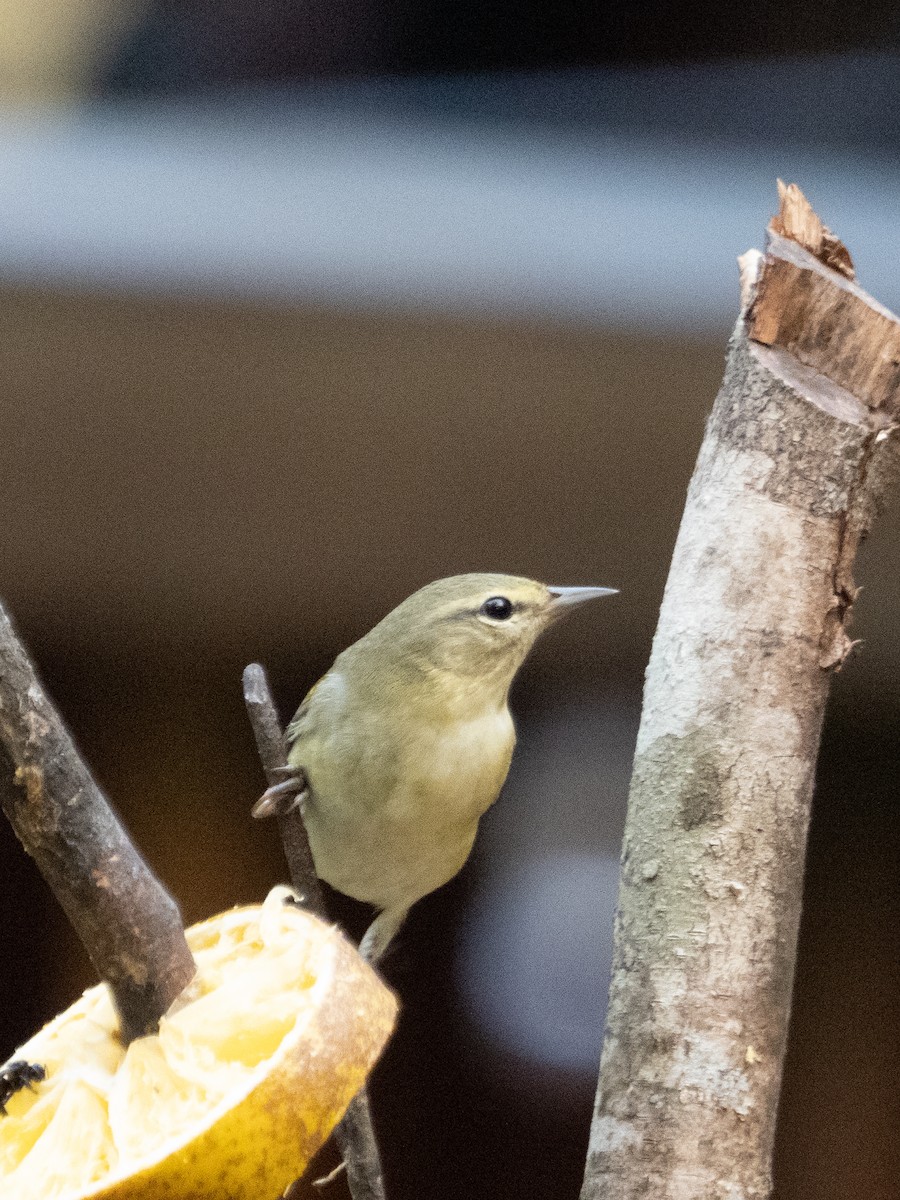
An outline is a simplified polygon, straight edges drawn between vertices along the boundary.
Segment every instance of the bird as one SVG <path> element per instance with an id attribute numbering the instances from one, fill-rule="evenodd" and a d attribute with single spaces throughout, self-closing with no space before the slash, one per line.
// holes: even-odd
<path id="1" fill-rule="evenodd" d="M 513 679 L 541 632 L 576 605 L 616 593 L 616 588 L 553 586 L 508 574 L 469 573 L 433 581 L 412 594 L 337 658 L 331 668 L 309 691 L 288 727 L 288 777 L 267 790 L 253 808 L 254 816 L 268 816 L 300 805 L 317 874 L 338 891 L 379 910 L 360 944 L 360 953 L 371 962 L 380 961 L 413 904 L 455 877 L 470 855 L 481 817 L 498 797 L 508 774 L 516 739 L 508 698 Z"/>

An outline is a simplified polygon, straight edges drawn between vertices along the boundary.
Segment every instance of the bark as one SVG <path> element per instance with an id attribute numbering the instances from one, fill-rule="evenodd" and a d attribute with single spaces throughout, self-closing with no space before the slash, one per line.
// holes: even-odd
<path id="1" fill-rule="evenodd" d="M 899 475 L 895 439 L 900 332 L 897 320 L 856 286 L 847 249 L 820 223 L 797 188 L 781 188 L 782 210 L 773 223 L 766 256 L 751 251 L 742 261 L 742 308 L 687 498 L 649 664 L 625 832 L 608 1021 L 581 1200 L 757 1200 L 768 1195 L 776 1113 L 787 1031 L 802 892 L 805 846 L 821 725 L 831 677 L 852 646 L 847 629 L 856 592 L 851 572 L 856 549 L 875 511 L 877 496 Z"/>
<path id="2" fill-rule="evenodd" d="M 136 850 L 77 751 L 66 728 L 44 692 L 4 610 L 0 607 L 0 790 L 0 804 L 26 851 L 31 855 L 83 943 L 101 979 L 110 987 L 120 1018 L 123 1042 L 156 1030 L 158 1021 L 195 973 L 195 965 L 185 939 L 178 908 Z"/>
<path id="3" fill-rule="evenodd" d="M 280 771 L 287 766 L 287 746 L 265 673 L 261 665 L 254 663 L 246 667 L 243 674 L 243 689 L 245 702 L 265 775 L 269 786 L 281 783 Z M 293 886 L 303 906 L 327 922 L 328 917 L 299 805 L 287 813 L 278 812 L 277 821 Z"/>
<path id="4" fill-rule="evenodd" d="M 383 1175 L 367 1091 L 364 1087 L 352 1101 L 335 1133 L 347 1174 L 347 1181 L 353 1200 L 385 1200 Z M 287 747 L 264 670 L 259 664 L 249 664 L 243 675 L 244 697 L 263 767 L 270 786 L 281 782 L 280 770 L 287 765 Z M 304 906 L 324 920 L 328 918 L 300 808 L 296 807 L 289 812 L 277 814 L 278 823 L 292 884 Z"/>

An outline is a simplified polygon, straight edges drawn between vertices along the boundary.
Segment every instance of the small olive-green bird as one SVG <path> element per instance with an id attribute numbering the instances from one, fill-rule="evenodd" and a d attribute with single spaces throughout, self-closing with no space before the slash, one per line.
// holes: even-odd
<path id="1" fill-rule="evenodd" d="M 411 595 L 357 642 L 344 651 L 304 699 L 288 729 L 290 778 L 267 791 L 253 810 L 258 817 L 283 809 L 284 795 L 297 792 L 318 875 L 336 889 L 381 910 L 359 948 L 371 961 L 380 958 L 413 904 L 457 875 L 471 852 L 480 817 L 497 799 L 508 773 L 516 738 L 507 698 L 514 676 L 540 633 L 575 604 L 616 593 L 604 587 L 554 587 L 516 576 L 473 573 L 437 580 Z"/>

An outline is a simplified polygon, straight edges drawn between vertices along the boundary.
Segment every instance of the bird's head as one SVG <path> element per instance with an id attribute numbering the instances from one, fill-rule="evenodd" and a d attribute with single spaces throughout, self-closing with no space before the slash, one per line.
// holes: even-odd
<path id="1" fill-rule="evenodd" d="M 488 688 L 504 698 L 514 676 L 541 632 L 572 607 L 589 600 L 615 594 L 615 589 L 599 587 L 551 587 L 526 578 L 502 574 L 474 573 L 440 579 L 416 591 L 383 619 L 359 645 L 370 644 L 382 657 L 389 656 L 397 670 L 407 668 L 454 679 L 462 686 Z"/>

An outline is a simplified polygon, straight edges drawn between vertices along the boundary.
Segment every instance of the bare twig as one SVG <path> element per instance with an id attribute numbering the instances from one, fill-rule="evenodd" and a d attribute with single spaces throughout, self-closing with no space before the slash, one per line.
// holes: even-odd
<path id="1" fill-rule="evenodd" d="M 367 1090 L 363 1088 L 352 1101 L 336 1132 L 337 1142 L 346 1165 L 348 1184 L 353 1200 L 385 1200 L 386 1195 L 381 1162 L 373 1125 Z"/>
<path id="2" fill-rule="evenodd" d="M 787 188 L 764 257 L 752 251 L 742 259 L 743 310 L 732 340 L 725 376 L 700 451 L 672 562 L 647 675 L 626 826 L 609 1013 L 582 1200 L 760 1200 L 769 1194 L 771 1153 L 789 1015 L 809 813 L 823 713 L 831 676 L 852 647 L 846 628 L 856 593 L 852 573 L 857 546 L 873 515 L 877 491 L 899 475 L 894 431 L 900 410 L 900 322 L 856 286 L 848 253 L 816 216 L 797 188 Z"/>
<path id="3" fill-rule="evenodd" d="M 245 702 L 266 778 L 270 785 L 277 785 L 281 778 L 281 772 L 287 764 L 287 747 L 284 735 L 274 704 L 264 669 L 260 664 L 254 663 L 246 667 L 243 674 L 243 688 Z M 277 820 L 292 883 L 304 906 L 320 918 L 328 919 L 320 884 L 316 872 L 300 808 L 295 806 L 290 812 L 278 812 Z"/>
<path id="4" fill-rule="evenodd" d="M 31 855 L 81 939 L 101 979 L 109 985 L 120 1017 L 123 1042 L 156 1030 L 158 1021 L 196 972 L 176 905 L 140 856 L 77 752 L 69 733 L 41 687 L 33 667 L 4 610 L 0 606 L 0 740 L 5 752 L 0 752 L 0 804 L 26 851 Z"/>
<path id="5" fill-rule="evenodd" d="M 383 1175 L 367 1092 L 364 1088 L 353 1100 L 336 1131 L 336 1136 L 347 1170 L 348 1182 L 353 1200 L 385 1200 Z M 244 697 L 264 771 L 269 785 L 277 784 L 287 763 L 286 743 L 265 673 L 261 665 L 254 663 L 246 667 L 243 676 Z M 327 915 L 300 808 L 296 807 L 277 817 L 292 884 L 306 908 L 327 920 Z"/>

